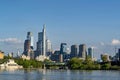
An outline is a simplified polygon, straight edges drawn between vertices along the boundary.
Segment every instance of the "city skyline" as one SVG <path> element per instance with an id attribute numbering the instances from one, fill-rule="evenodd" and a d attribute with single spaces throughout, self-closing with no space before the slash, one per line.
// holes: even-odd
<path id="1" fill-rule="evenodd" d="M 34 46 L 36 41 L 37 43 L 37 32 L 40 32 L 42 29 L 42 24 L 46 24 L 47 33 L 47 37 L 51 40 L 54 51 L 55 50 L 60 48 L 60 44 L 63 42 L 67 43 L 69 46 L 76 44 L 80 45 L 81 44 L 86 44 L 88 48 L 89 47 L 94 47 L 95 49 L 95 56 L 99 56 L 103 53 L 107 53 L 111 55 L 114 55 L 115 51 L 115 47 L 120 48 L 120 32 L 119 34 L 120 25 L 119 20 L 120 22 L 120 10 L 119 12 L 120 4 L 119 6 L 120 1 L 118 0 L 114 1 L 112 0 L 106 1 L 108 0 L 102 0 L 98 1 L 92 0 L 91 1 L 87 0 L 81 0 L 71 1 L 73 0 L 67 1 L 63 0 L 57 1 L 54 0 L 50 1 L 49 0 L 45 1 L 40 1 L 36 0 L 36 1 L 31 0 L 11 1 L 7 0 L 5 1 L 0 1 L 0 12 L 1 10 L 0 17 L 0 27 L 1 25 L 0 34 L 0 50 L 1 50 L 7 53 L 10 52 L 16 52 L 17 54 L 17 49 L 21 49 L 21 53 L 23 51 L 24 41 L 26 36 L 25 36 L 28 31 L 33 32 L 34 37 L 35 39 L 34 44 Z"/>

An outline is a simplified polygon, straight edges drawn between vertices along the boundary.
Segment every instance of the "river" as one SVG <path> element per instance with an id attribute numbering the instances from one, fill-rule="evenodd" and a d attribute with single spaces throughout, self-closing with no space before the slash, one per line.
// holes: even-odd
<path id="1" fill-rule="evenodd" d="M 99 71 L 101 70 L 91 71 L 87 71 L 71 70 L 17 70 L 13 71 L 4 70 L 0 71 L 0 80 L 120 80 L 120 71 L 105 71 L 103 70 Z"/>

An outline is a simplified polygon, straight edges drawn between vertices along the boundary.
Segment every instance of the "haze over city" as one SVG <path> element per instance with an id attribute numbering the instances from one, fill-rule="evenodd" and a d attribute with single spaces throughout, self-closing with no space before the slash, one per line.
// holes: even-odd
<path id="1" fill-rule="evenodd" d="M 120 31 L 119 33 L 120 27 L 120 1 L 118 0 L 114 1 L 114 0 L 85 0 L 58 0 L 60 1 L 52 0 L 19 0 L 21 1 L 17 0 L 16 1 L 12 0 L 3 0 L 5 1 L 0 1 L 0 27 L 1 25 L 0 34 L 0 50 L 4 51 L 6 53 L 10 52 L 14 52 L 16 53 L 18 48 L 21 52 L 23 52 L 24 44 L 23 44 L 26 37 L 27 32 L 30 31 L 32 32 L 35 40 L 34 41 L 34 46 L 36 50 L 37 35 L 42 29 L 43 28 L 43 24 L 46 24 L 46 27 L 47 37 L 51 40 L 53 49 L 55 50 L 60 48 L 60 44 L 63 42 L 67 43 L 69 47 L 74 44 L 83 44 L 83 43 L 87 45 L 87 47 L 94 47 L 94 54 L 97 58 L 98 57 L 103 53 L 107 53 L 113 56 L 115 52 L 115 48 L 120 48 Z"/>

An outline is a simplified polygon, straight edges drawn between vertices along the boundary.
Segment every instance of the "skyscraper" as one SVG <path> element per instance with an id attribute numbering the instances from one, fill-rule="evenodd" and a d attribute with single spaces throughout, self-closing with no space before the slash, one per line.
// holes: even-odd
<path id="1" fill-rule="evenodd" d="M 94 58 L 93 53 L 93 48 L 91 47 L 89 48 L 88 49 L 88 55 L 92 60 Z"/>
<path id="2" fill-rule="evenodd" d="M 60 50 L 60 54 L 65 54 L 66 53 L 67 45 L 66 43 L 61 43 Z"/>
<path id="3" fill-rule="evenodd" d="M 30 40 L 25 40 L 24 45 L 24 50 L 23 54 L 27 56 L 30 56 L 30 48 L 31 50 L 30 44 Z"/>
<path id="4" fill-rule="evenodd" d="M 41 56 L 46 56 L 46 32 L 45 25 L 43 25 L 43 29 L 42 32 L 39 32 L 38 35 L 37 50 L 37 52 L 36 56 L 43 55 Z"/>
<path id="5" fill-rule="evenodd" d="M 27 40 L 31 41 L 30 42 L 30 46 L 33 47 L 34 45 L 33 36 L 32 32 L 28 32 L 27 35 Z"/>
<path id="6" fill-rule="evenodd" d="M 33 36 L 32 32 L 28 32 L 27 34 L 27 38 L 24 43 L 24 50 L 23 54 L 26 56 L 30 56 L 28 57 L 33 58 L 34 54 L 33 56 Z"/>
<path id="7" fill-rule="evenodd" d="M 46 41 L 46 55 L 49 56 L 52 52 L 52 45 L 50 40 L 48 38 Z"/>
<path id="8" fill-rule="evenodd" d="M 42 42 L 43 38 L 43 33 L 41 32 L 38 33 L 38 37 L 37 48 L 37 52 L 36 56 L 42 55 L 42 50 L 43 46 L 42 48 L 43 43 L 42 45 L 43 41 Z"/>
<path id="9" fill-rule="evenodd" d="M 79 55 L 77 55 L 81 58 L 86 59 L 87 54 L 86 49 L 86 45 L 85 44 L 81 44 L 80 46 L 79 44 Z"/>
<path id="10" fill-rule="evenodd" d="M 118 50 L 119 62 L 120 60 L 120 49 L 118 49 Z"/>
<path id="11" fill-rule="evenodd" d="M 68 44 L 64 43 L 61 43 L 60 48 L 59 61 L 62 62 L 64 61 L 64 55 L 65 57 L 67 47 L 65 46 Z"/>
<path id="12" fill-rule="evenodd" d="M 43 56 L 46 56 L 46 25 L 44 23 L 43 28 Z"/>
<path id="13" fill-rule="evenodd" d="M 78 55 L 78 46 L 76 45 L 72 45 L 71 48 L 71 58 L 79 56 Z"/>

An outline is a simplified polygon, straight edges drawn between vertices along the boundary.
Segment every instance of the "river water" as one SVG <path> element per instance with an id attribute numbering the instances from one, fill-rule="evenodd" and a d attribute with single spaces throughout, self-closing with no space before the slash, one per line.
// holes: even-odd
<path id="1" fill-rule="evenodd" d="M 14 70 L 16 71 L 12 70 L 14 71 L 2 70 L 4 71 L 0 71 L 0 80 L 120 80 L 120 71 L 98 71 L 100 70 L 96 71 L 84 71 L 74 70 L 76 71 L 72 70 Z"/>

